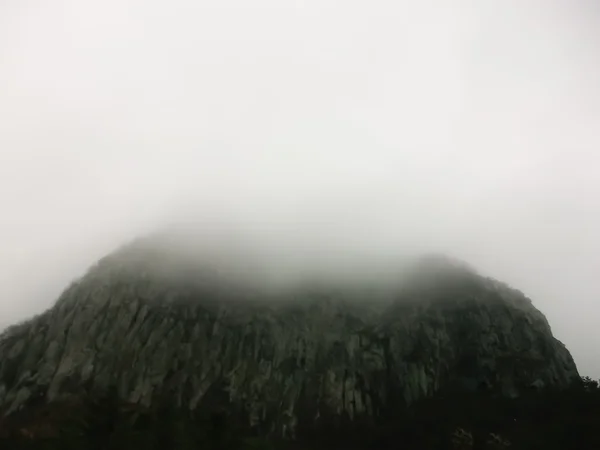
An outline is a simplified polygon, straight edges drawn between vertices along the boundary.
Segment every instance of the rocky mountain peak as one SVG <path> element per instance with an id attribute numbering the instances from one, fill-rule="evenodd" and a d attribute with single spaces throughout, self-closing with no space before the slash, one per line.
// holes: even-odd
<path id="1" fill-rule="evenodd" d="M 481 276 L 465 264 L 438 255 L 425 257 L 399 272 L 397 277 L 369 278 L 367 282 L 342 277 L 331 283 L 308 278 L 268 289 L 269 274 L 257 262 L 256 253 L 250 251 L 216 254 L 211 246 L 179 247 L 165 239 L 139 240 L 102 259 L 86 275 L 66 289 L 52 309 L 5 332 L 0 340 L 0 406 L 10 414 L 40 398 L 50 402 L 114 389 L 123 401 L 149 407 L 165 401 L 189 410 L 227 409 L 243 415 L 253 428 L 288 437 L 323 420 L 377 418 L 446 389 L 483 390 L 513 397 L 535 385 L 567 386 L 578 374 L 574 361 L 562 343 L 555 339 L 543 314 L 523 294 L 495 280 Z"/>

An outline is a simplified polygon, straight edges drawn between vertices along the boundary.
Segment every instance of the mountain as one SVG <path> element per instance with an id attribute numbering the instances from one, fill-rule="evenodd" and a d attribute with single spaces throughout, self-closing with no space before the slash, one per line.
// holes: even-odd
<path id="1" fill-rule="evenodd" d="M 237 418 L 253 435 L 279 437 L 292 440 L 316 430 L 346 424 L 370 423 L 394 417 L 416 403 L 446 393 L 483 393 L 495 398 L 520 398 L 534 390 L 569 387 L 580 375 L 566 346 L 554 338 L 546 318 L 524 294 L 449 258 L 428 255 L 398 270 L 397 276 L 369 277 L 308 278 L 272 285 L 253 253 L 223 252 L 186 245 L 178 246 L 166 238 L 140 239 L 102 259 L 81 278 L 66 289 L 52 308 L 24 323 L 10 327 L 0 336 L 0 407 L 9 418 L 41 405 L 64 404 L 83 398 L 104 398 L 111 393 L 118 402 L 148 410 L 164 407 L 185 411 L 224 412 Z"/>

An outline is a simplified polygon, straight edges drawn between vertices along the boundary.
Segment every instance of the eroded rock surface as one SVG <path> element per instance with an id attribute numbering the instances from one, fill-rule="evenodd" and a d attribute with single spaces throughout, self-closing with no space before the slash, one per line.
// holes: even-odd
<path id="1" fill-rule="evenodd" d="M 188 408 L 212 407 L 235 408 L 247 415 L 249 421 L 266 431 L 293 437 L 298 428 L 324 417 L 344 419 L 382 415 L 452 384 L 465 389 L 492 389 L 513 396 L 523 389 L 541 385 L 566 385 L 579 374 L 568 351 L 553 335 L 545 318 L 523 294 L 499 282 L 476 275 L 467 269 L 436 262 L 395 290 L 372 287 L 347 291 L 341 288 L 297 289 L 267 293 L 219 282 L 217 276 L 180 279 L 143 264 L 144 257 L 126 259 L 122 253 L 107 257 L 64 292 L 53 308 L 27 322 L 10 328 L 0 338 L 0 405 L 10 413 L 39 397 L 49 401 L 84 392 L 104 391 L 115 386 L 122 399 L 149 406 L 166 400 Z"/>

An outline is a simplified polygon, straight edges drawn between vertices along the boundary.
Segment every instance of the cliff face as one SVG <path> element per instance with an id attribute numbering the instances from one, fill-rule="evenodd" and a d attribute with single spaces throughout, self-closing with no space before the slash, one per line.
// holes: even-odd
<path id="1" fill-rule="evenodd" d="M 145 258 L 129 258 L 119 254 L 109 257 L 67 289 L 51 310 L 5 332 L 0 338 L 0 406 L 12 412 L 40 397 L 50 401 L 84 393 L 102 392 L 114 386 L 124 400 L 150 406 L 164 401 L 190 408 L 221 408 L 238 411 L 263 431 L 290 436 L 320 420 L 350 419 L 383 415 L 443 388 L 486 389 L 512 396 L 535 385 L 565 386 L 579 374 L 567 349 L 553 337 L 546 319 L 524 295 L 501 283 L 476 275 L 467 269 L 442 262 L 428 263 L 394 289 L 377 287 L 353 288 L 300 288 L 267 292 L 220 282 L 218 276 L 177 279 L 178 270 L 166 274 L 139 262 Z"/>

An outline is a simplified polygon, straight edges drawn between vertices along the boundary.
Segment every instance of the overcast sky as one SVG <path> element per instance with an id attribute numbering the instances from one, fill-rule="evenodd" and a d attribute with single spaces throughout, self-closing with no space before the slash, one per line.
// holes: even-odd
<path id="1" fill-rule="evenodd" d="M 432 0 L 428 1 L 174 0 L 2 0 L 0 10 L 0 327 L 48 308 L 66 284 L 114 247 L 171 220 L 175 211 L 192 210 L 235 217 L 242 223 L 301 244 L 303 239 L 387 254 L 411 249 L 449 253 L 524 291 L 547 316 L 557 337 L 570 348 L 582 373 L 600 377 L 600 31 L 600 7 L 592 0 Z"/>

